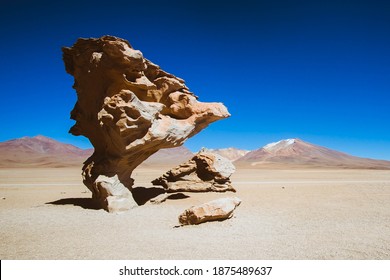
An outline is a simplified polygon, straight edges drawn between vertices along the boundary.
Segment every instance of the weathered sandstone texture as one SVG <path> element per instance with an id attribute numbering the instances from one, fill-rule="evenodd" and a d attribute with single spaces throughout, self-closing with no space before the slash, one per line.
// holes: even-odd
<path id="1" fill-rule="evenodd" d="M 238 197 L 231 197 L 229 198 L 223 198 L 211 201 L 207 203 L 202 204 L 198 206 L 194 206 L 186 210 L 179 216 L 179 220 L 180 224 L 184 225 L 199 224 L 204 222 L 220 220 L 231 218 L 236 207 L 240 205 L 241 201 Z"/>
<path id="2" fill-rule="evenodd" d="M 79 39 L 71 48 L 63 48 L 63 58 L 67 72 L 75 77 L 74 87 L 78 98 L 70 117 L 77 122 L 69 131 L 74 135 L 83 135 L 89 139 L 95 149 L 93 155 L 87 159 L 83 167 L 83 182 L 92 192 L 93 198 L 99 200 L 103 208 L 111 212 L 126 210 L 136 206 L 131 194 L 133 182 L 131 178 L 132 171 L 141 163 L 160 149 L 181 146 L 185 140 L 199 132 L 213 122 L 230 116 L 225 106 L 220 103 L 202 103 L 186 86 L 183 80 L 164 71 L 157 65 L 144 58 L 141 52 L 132 48 L 128 41 L 111 36 L 104 36 L 100 38 Z"/>
<path id="3" fill-rule="evenodd" d="M 160 185 L 164 187 L 168 193 L 177 192 L 210 192 L 208 191 L 218 192 L 235 191 L 231 183 L 230 176 L 235 172 L 235 168 L 231 161 L 219 155 L 205 152 L 200 152 L 188 161 L 170 170 L 160 177 L 152 181 L 152 185 Z"/>

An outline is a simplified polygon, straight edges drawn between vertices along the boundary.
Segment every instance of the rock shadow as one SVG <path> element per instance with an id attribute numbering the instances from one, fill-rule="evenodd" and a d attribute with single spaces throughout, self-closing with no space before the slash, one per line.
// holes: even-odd
<path id="1" fill-rule="evenodd" d="M 152 187 L 148 188 L 140 186 L 136 187 L 133 187 L 132 190 L 132 194 L 134 199 L 138 205 L 143 205 L 148 201 L 153 198 L 156 197 L 161 194 L 165 193 L 165 189 L 164 188 Z"/>
<path id="2" fill-rule="evenodd" d="M 96 202 L 96 201 L 91 198 L 63 198 L 65 199 L 61 199 L 54 201 L 45 203 L 45 204 L 58 205 L 72 205 L 81 207 L 85 209 L 99 210 L 103 208 Z"/>
<path id="3" fill-rule="evenodd" d="M 149 187 L 149 188 L 138 186 L 140 187 L 134 187 L 132 190 L 133 197 L 137 204 L 139 205 L 143 205 L 151 199 L 152 199 L 162 194 L 166 193 L 166 191 L 164 188 L 154 187 Z M 188 198 L 189 196 L 182 193 L 176 193 L 172 194 L 169 194 L 167 197 L 168 200 L 175 200 Z"/>
<path id="4" fill-rule="evenodd" d="M 189 198 L 190 196 L 187 195 L 183 193 L 173 193 L 175 194 L 170 194 L 167 198 L 167 199 L 172 200 L 176 200 Z"/>
<path id="5" fill-rule="evenodd" d="M 91 198 L 65 198 L 54 201 L 45 203 L 45 204 L 56 205 L 72 205 L 81 207 L 85 209 L 99 210 L 103 209 L 99 203 L 95 200 Z M 149 188 L 143 187 L 136 187 L 132 189 L 133 198 L 138 205 L 143 205 L 151 199 L 156 197 L 166 192 L 164 188 L 153 187 Z M 182 193 L 175 193 L 168 195 L 167 199 L 172 200 L 184 199 L 190 197 Z"/>

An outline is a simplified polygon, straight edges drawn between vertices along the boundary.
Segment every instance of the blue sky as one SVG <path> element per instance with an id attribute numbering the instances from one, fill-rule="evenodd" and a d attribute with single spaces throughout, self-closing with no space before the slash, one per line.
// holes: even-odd
<path id="1" fill-rule="evenodd" d="M 0 30 L 2 37 L 0 48 L 2 62 L 0 90 L 2 100 L 0 141 L 26 136 L 41 134 L 82 147 L 89 147 L 88 140 L 67 133 L 73 122 L 68 115 L 76 100 L 76 94 L 72 88 L 73 78 L 65 72 L 62 60 L 61 46 L 72 46 L 78 37 L 98 37 L 108 34 L 125 38 L 146 57 L 166 70 L 186 80 L 188 87 L 204 101 L 222 101 L 232 114 L 231 118 L 217 122 L 187 141 L 185 145 L 194 151 L 204 146 L 211 148 L 232 147 L 255 149 L 268 143 L 285 138 L 297 138 L 359 156 L 386 159 L 390 159 L 390 1 L 298 1 L 123 1 L 15 1 L 3 3 L 0 12 Z"/>

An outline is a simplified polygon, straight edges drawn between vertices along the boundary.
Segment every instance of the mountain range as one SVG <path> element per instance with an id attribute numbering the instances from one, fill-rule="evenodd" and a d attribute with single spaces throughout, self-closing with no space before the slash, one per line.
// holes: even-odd
<path id="1" fill-rule="evenodd" d="M 306 142 L 299 139 L 287 139 L 272 143 L 271 143 L 259 149 L 252 151 L 235 161 L 236 165 L 244 165 L 254 167 L 276 167 L 280 166 L 299 167 L 348 168 L 377 169 L 390 169 L 390 161 L 362 158 L 354 156 L 334 150 Z"/>
<path id="2" fill-rule="evenodd" d="M 0 167 L 59 167 L 82 166 L 83 162 L 93 153 L 93 149 L 81 149 L 73 145 L 63 143 L 47 137 L 39 135 L 34 137 L 24 137 L 3 142 L 0 142 Z M 187 160 L 193 156 L 193 152 L 182 146 L 176 148 L 166 149 L 162 149 L 148 159 L 142 164 L 146 166 L 168 164 L 174 166 L 179 164 Z"/>
<path id="3" fill-rule="evenodd" d="M 3 142 L 0 143 L 0 167 L 39 167 L 37 166 L 46 167 L 61 167 L 77 165 L 81 165 L 84 160 L 92 154 L 93 149 L 84 150 L 72 145 L 59 142 L 53 139 L 41 135 L 33 137 L 24 137 Z"/>
<path id="4" fill-rule="evenodd" d="M 306 142 L 299 139 L 286 139 L 277 142 L 268 144 L 254 151 L 243 150 L 234 148 L 216 149 L 209 149 L 203 148 L 202 150 L 219 154 L 233 161 L 235 165 L 239 167 L 258 168 L 298 168 L 296 167 L 343 168 L 382 169 L 390 169 L 390 161 L 369 159 L 357 157 L 344 153 Z M 24 137 L 3 142 L 0 142 L 0 167 L 54 167 L 81 166 L 84 161 L 93 153 L 93 149 L 81 149 L 73 145 L 62 143 L 53 139 L 43 136 L 36 136 L 34 137 Z M 142 164 L 143 166 L 168 165 L 174 166 L 184 162 L 193 156 L 192 152 L 184 146 L 168 149 L 162 149 L 153 155 Z"/>

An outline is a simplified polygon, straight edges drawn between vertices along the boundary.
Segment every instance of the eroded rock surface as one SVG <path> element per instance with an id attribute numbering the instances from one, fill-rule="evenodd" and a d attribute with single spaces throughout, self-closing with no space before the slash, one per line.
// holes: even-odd
<path id="1" fill-rule="evenodd" d="M 69 131 L 75 135 L 83 135 L 89 139 L 95 150 L 92 156 L 85 162 L 82 175 L 84 184 L 92 191 L 93 195 L 106 210 L 113 212 L 133 207 L 135 203 L 129 194 L 133 184 L 131 177 L 132 171 L 141 163 L 160 149 L 181 146 L 185 140 L 199 132 L 213 122 L 230 116 L 225 106 L 220 103 L 202 103 L 186 86 L 183 80 L 162 70 L 159 66 L 144 58 L 141 52 L 132 48 L 128 41 L 111 36 L 104 36 L 100 38 L 79 39 L 71 48 L 63 48 L 63 58 L 67 72 L 75 77 L 74 87 L 78 98 L 70 117 L 77 122 Z"/>
<path id="2" fill-rule="evenodd" d="M 231 161 L 219 155 L 205 152 L 200 152 L 188 161 L 170 170 L 160 177 L 152 181 L 152 185 L 160 185 L 164 187 L 167 192 L 206 192 L 210 191 L 217 192 L 235 191 L 231 183 L 230 176 L 235 172 L 235 168 Z"/>
<path id="3" fill-rule="evenodd" d="M 179 216 L 179 220 L 180 224 L 184 225 L 199 224 L 204 222 L 220 220 L 231 218 L 236 207 L 240 205 L 241 201 L 238 197 L 231 197 L 229 198 L 223 198 L 215 200 L 196 206 L 194 206 L 186 210 Z"/>

